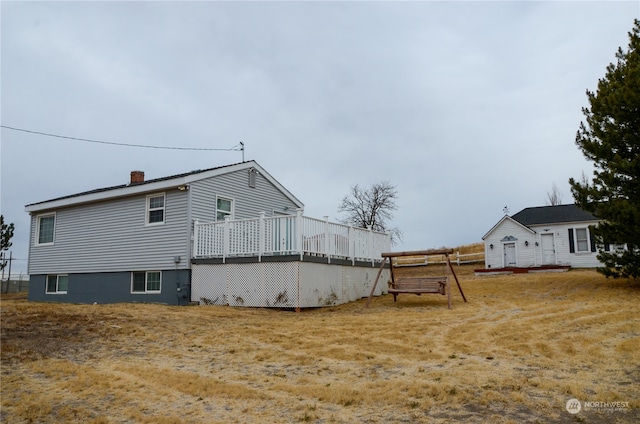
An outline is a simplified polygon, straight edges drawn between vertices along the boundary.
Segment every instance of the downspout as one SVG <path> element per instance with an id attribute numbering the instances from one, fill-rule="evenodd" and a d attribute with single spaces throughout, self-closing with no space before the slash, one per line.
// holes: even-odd
<path id="1" fill-rule="evenodd" d="M 188 190 L 187 193 L 187 208 L 186 231 L 186 254 L 185 258 L 186 262 L 187 278 L 185 285 L 187 303 L 191 301 L 191 279 L 192 274 L 191 270 L 192 268 L 191 263 L 193 248 L 192 244 L 193 240 L 193 232 L 195 228 L 192 218 L 192 195 L 191 186 L 187 185 Z"/>

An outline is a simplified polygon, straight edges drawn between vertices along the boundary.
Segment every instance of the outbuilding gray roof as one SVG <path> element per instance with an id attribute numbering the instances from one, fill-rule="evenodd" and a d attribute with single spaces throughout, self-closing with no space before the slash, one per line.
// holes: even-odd
<path id="1" fill-rule="evenodd" d="M 525 226 L 533 225 L 588 221 L 597 221 L 598 218 L 574 204 L 568 204 L 564 205 L 534 207 L 526 208 L 510 217 Z"/>

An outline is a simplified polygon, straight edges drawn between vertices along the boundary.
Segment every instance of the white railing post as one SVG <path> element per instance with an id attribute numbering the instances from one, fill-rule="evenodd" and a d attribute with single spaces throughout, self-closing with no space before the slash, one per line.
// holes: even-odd
<path id="1" fill-rule="evenodd" d="M 266 238 L 265 229 L 266 228 L 265 223 L 265 212 L 260 212 L 259 217 L 259 238 L 258 257 L 258 261 L 261 262 L 261 258 L 264 253 L 264 247 Z"/>
<path id="2" fill-rule="evenodd" d="M 373 253 L 373 236 L 372 227 L 368 225 L 368 245 L 367 252 L 368 256 L 371 260 L 372 267 L 373 266 L 375 266 L 374 262 Z"/>
<path id="3" fill-rule="evenodd" d="M 328 261 L 329 264 L 331 260 L 330 258 L 329 243 L 329 217 L 325 215 L 324 218 L 323 216 L 325 222 L 324 225 L 325 229 L 324 242 L 324 253 L 326 254 Z"/>
<path id="4" fill-rule="evenodd" d="M 348 242 L 349 256 L 351 257 L 352 265 L 352 266 L 355 265 L 355 239 L 354 235 L 353 226 L 349 224 L 348 231 Z"/>
<path id="5" fill-rule="evenodd" d="M 223 263 L 226 263 L 226 258 L 229 254 L 230 246 L 230 217 L 226 215 L 223 228 Z"/>
<path id="6" fill-rule="evenodd" d="M 192 238 L 193 245 L 192 248 L 193 256 L 196 257 L 200 255 L 200 254 L 198 242 L 199 220 L 195 220 L 194 222 L 194 226 Z"/>
<path id="7" fill-rule="evenodd" d="M 296 239 L 296 247 L 299 251 L 300 255 L 300 261 L 302 261 L 304 253 L 303 244 L 303 209 L 299 207 L 296 211 L 295 229 Z"/>
<path id="8" fill-rule="evenodd" d="M 331 263 L 333 255 L 337 255 L 344 258 L 351 258 L 352 265 L 359 260 L 375 263 L 381 252 L 389 250 L 389 234 L 374 231 L 371 227 L 359 228 L 352 225 L 344 225 L 330 222 L 327 215 L 323 220 L 305 217 L 301 208 L 296 214 L 283 217 L 269 217 L 262 211 L 257 218 L 238 220 L 227 219 L 211 223 L 194 220 L 190 242 L 193 244 L 190 255 L 198 258 L 216 256 L 226 263 L 226 258 L 249 254 L 257 255 L 259 262 L 266 255 L 277 254 L 286 251 L 299 256 L 302 261 L 306 253 L 327 256 L 327 263 Z M 465 255 L 459 255 L 459 262 L 463 263 Z"/>

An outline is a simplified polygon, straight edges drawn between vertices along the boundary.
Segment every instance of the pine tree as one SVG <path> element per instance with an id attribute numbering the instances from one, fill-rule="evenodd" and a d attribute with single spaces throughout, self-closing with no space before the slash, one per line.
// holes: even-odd
<path id="1" fill-rule="evenodd" d="M 595 214 L 602 222 L 592 230 L 600 249 L 598 258 L 605 266 L 598 270 L 607 276 L 640 278 L 640 20 L 635 19 L 633 30 L 629 34 L 630 42 L 626 52 L 619 48 L 616 54 L 617 63 L 607 65 L 605 78 L 599 80 L 596 92 L 586 91 L 590 107 L 582 109 L 587 123 L 581 122 L 576 138 L 576 143 L 588 160 L 593 161 L 594 169 L 592 182 L 584 177 L 579 180 L 570 179 L 571 190 L 577 205 Z M 610 244 L 627 245 L 624 251 L 607 251 Z"/>
<path id="2" fill-rule="evenodd" d="M 0 215 L 0 252 L 4 252 L 4 251 L 9 249 L 12 245 L 11 239 L 14 234 L 14 223 L 5 224 L 3 215 Z M 7 260 L 0 260 L 0 269 L 4 269 L 7 264 Z"/>

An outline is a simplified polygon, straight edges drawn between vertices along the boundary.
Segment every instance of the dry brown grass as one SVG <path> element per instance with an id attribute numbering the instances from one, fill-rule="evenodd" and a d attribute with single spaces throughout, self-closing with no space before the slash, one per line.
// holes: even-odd
<path id="1" fill-rule="evenodd" d="M 213 306 L 179 307 L 143 304 L 89 305 L 28 303 L 23 297 L 3 297 L 1 307 L 2 340 L 1 423 L 149 423 L 286 422 L 348 423 L 427 422 L 640 422 L 640 283 L 624 280 L 607 280 L 593 271 L 484 277 L 474 277 L 470 267 L 456 268 L 469 302 L 465 304 L 455 289 L 453 310 L 447 310 L 445 297 L 400 295 L 397 304 L 390 295 L 374 299 L 368 310 L 362 301 L 336 307 L 295 312 L 269 309 L 245 309 Z M 570 416 L 564 406 L 570 397 L 586 401 L 629 401 L 629 407 L 619 411 L 593 410 Z M 403 272 L 422 272 L 412 266 Z"/>

